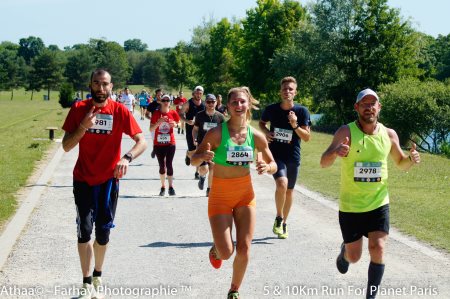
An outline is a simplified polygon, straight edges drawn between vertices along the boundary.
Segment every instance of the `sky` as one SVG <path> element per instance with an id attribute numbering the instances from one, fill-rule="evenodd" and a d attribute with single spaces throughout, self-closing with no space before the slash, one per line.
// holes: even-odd
<path id="1" fill-rule="evenodd" d="M 212 18 L 217 21 L 225 17 L 231 20 L 235 18 L 245 18 L 247 10 L 256 7 L 256 0 L 130 0 L 126 1 L 114 0 L 0 0 L 0 10 L 2 14 L 0 21 L 0 41 L 9 41 L 17 44 L 20 39 L 32 36 L 40 37 L 46 45 L 57 45 L 60 49 L 79 43 L 87 44 L 90 38 L 99 38 L 117 42 L 122 45 L 126 40 L 136 38 L 147 44 L 149 50 L 175 46 L 180 41 L 190 42 L 194 28 L 203 24 L 204 21 Z M 435 37 L 439 34 L 447 36 L 450 32 L 450 20 L 448 16 L 450 9 L 450 0 L 388 0 L 388 4 L 392 7 L 399 8 L 403 19 L 410 19 L 414 28 L 420 31 Z M 310 1 L 301 0 L 300 4 L 304 5 Z"/>

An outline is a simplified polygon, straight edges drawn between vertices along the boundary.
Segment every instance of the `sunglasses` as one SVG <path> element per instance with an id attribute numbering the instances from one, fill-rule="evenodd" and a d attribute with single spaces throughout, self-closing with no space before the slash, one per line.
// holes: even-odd
<path id="1" fill-rule="evenodd" d="M 208 104 L 213 104 L 217 101 L 204 101 Z"/>
<path id="2" fill-rule="evenodd" d="M 161 102 L 170 102 L 170 100 L 161 100 Z"/>

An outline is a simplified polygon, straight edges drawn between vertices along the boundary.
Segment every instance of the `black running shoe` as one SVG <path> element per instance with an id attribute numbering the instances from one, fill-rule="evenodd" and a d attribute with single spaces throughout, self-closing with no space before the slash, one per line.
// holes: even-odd
<path id="1" fill-rule="evenodd" d="M 159 196 L 164 196 L 165 194 L 165 188 L 163 187 L 162 186 L 159 194 Z"/>
<path id="2" fill-rule="evenodd" d="M 169 195 L 171 196 L 175 196 L 176 195 L 175 191 L 173 187 L 169 187 L 168 192 Z"/>
<path id="3" fill-rule="evenodd" d="M 349 262 L 344 258 L 345 252 L 345 245 L 343 242 L 341 245 L 341 250 L 336 260 L 336 265 L 338 270 L 341 274 L 345 274 L 348 270 L 349 266 Z"/>
<path id="4" fill-rule="evenodd" d="M 206 177 L 204 176 L 200 176 L 199 179 L 198 186 L 200 190 L 203 190 L 204 189 L 204 185 Z"/>
<path id="5" fill-rule="evenodd" d="M 206 191 L 206 197 L 209 197 L 210 188 L 208 187 Z"/>
<path id="6" fill-rule="evenodd" d="M 151 154 L 151 158 L 155 158 L 155 154 L 156 155 L 154 150 L 152 150 Z"/>
<path id="7" fill-rule="evenodd" d="M 190 164 L 190 159 L 186 154 L 185 161 L 185 163 L 188 167 Z"/>
<path id="8" fill-rule="evenodd" d="M 200 179 L 200 176 L 198 172 L 195 172 L 195 179 L 198 180 Z"/>
<path id="9" fill-rule="evenodd" d="M 178 128 L 177 133 L 180 134 L 180 128 Z"/>

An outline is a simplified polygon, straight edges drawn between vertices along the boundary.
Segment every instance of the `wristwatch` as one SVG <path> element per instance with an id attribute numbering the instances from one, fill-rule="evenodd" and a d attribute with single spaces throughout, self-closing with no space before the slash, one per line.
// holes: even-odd
<path id="1" fill-rule="evenodd" d="M 122 157 L 129 161 L 130 164 L 133 159 L 133 155 L 131 153 L 127 153 Z"/>

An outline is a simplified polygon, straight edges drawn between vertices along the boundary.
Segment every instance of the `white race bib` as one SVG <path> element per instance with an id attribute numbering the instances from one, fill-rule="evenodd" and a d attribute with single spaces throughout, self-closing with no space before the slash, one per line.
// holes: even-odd
<path id="1" fill-rule="evenodd" d="M 170 134 L 159 134 L 158 133 L 157 138 L 158 143 L 170 143 Z"/>
<path id="2" fill-rule="evenodd" d="M 278 128 L 274 128 L 274 139 L 276 139 L 276 141 L 284 143 L 290 143 L 292 139 L 293 130 L 290 130 Z"/>
<path id="3" fill-rule="evenodd" d="M 381 180 L 381 169 L 382 163 L 380 162 L 355 162 L 354 167 L 354 181 L 359 182 L 380 182 Z"/>
<path id="4" fill-rule="evenodd" d="M 218 125 L 217 123 L 209 122 L 205 122 L 203 126 L 203 130 L 205 131 L 209 131 L 210 129 L 214 128 Z"/>
<path id="5" fill-rule="evenodd" d="M 89 130 L 89 132 L 93 133 L 102 134 L 110 134 L 112 130 L 113 126 L 113 115 L 107 114 L 100 114 L 100 113 L 96 115 L 96 119 L 95 123 Z"/>
<path id="6" fill-rule="evenodd" d="M 253 162 L 253 148 L 248 146 L 232 146 L 227 148 L 227 163 L 235 165 L 247 165 L 251 162 Z"/>

